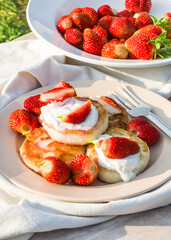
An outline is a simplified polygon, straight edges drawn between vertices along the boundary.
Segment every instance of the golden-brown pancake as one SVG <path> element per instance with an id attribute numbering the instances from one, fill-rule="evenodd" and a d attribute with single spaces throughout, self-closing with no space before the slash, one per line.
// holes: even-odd
<path id="1" fill-rule="evenodd" d="M 36 128 L 27 136 L 22 145 L 20 149 L 20 155 L 24 163 L 31 169 L 39 173 L 39 167 L 44 157 L 51 156 L 55 156 L 59 158 L 68 164 L 72 160 L 75 155 L 80 154 L 84 154 L 85 152 L 85 146 L 65 145 L 67 144 L 60 143 L 50 138 L 46 131 L 41 126 L 40 128 Z"/>

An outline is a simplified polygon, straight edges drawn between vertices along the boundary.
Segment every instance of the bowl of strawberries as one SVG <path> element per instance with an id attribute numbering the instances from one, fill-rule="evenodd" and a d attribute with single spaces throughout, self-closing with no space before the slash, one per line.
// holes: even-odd
<path id="1" fill-rule="evenodd" d="M 129 68 L 140 67 L 138 68 L 166 65 L 171 63 L 171 14 L 168 10 L 171 2 L 168 0 L 164 4 L 158 0 L 142 0 L 138 1 L 132 0 L 125 0 L 114 2 L 111 0 L 105 2 L 97 0 L 70 1 L 68 0 L 59 2 L 54 0 L 50 1 L 46 0 L 43 1 L 39 0 L 30 0 L 27 9 L 27 19 L 30 27 L 37 37 L 54 47 L 54 52 L 60 50 L 64 55 L 80 61 L 98 65 L 113 67 L 124 67 Z"/>

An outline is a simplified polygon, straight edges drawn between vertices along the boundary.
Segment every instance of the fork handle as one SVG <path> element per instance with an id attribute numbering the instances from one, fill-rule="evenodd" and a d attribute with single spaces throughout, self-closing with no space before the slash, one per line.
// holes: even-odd
<path id="1" fill-rule="evenodd" d="M 171 128 L 164 123 L 161 119 L 154 114 L 150 112 L 146 117 L 150 120 L 158 127 L 166 134 L 171 138 Z"/>

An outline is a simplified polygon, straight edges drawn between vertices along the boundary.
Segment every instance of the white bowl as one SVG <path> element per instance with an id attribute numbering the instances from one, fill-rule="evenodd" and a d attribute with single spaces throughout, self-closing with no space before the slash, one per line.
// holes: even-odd
<path id="1" fill-rule="evenodd" d="M 152 60 L 135 60 L 127 59 L 129 60 L 113 59 L 105 58 L 98 56 L 90 54 L 80 50 L 66 42 L 62 36 L 56 28 L 56 25 L 59 18 L 64 15 L 68 15 L 74 8 L 79 7 L 83 7 L 88 6 L 93 8 L 96 10 L 102 5 L 107 4 L 119 11 L 124 10 L 124 0 L 117 1 L 109 0 L 106 1 L 100 0 L 51 0 L 30 0 L 27 7 L 27 20 L 30 27 L 33 32 L 38 38 L 43 40 L 54 47 L 54 53 L 56 49 L 59 53 L 59 49 L 65 55 L 74 59 L 84 62 L 111 67 L 137 68 L 152 67 L 164 65 L 167 65 L 171 63 L 171 58 L 160 59 Z M 171 0 L 165 0 L 164 2 L 160 0 L 152 0 L 152 6 L 150 14 L 160 18 L 167 12 L 171 9 Z"/>

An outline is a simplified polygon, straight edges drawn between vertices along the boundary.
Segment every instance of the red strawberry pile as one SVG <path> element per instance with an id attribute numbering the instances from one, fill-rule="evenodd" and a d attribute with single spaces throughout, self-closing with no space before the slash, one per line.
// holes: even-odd
<path id="1" fill-rule="evenodd" d="M 137 59 L 148 60 L 160 57 L 160 58 L 171 57 L 171 13 L 165 13 L 159 21 L 154 17 L 149 15 L 152 5 L 151 0 L 125 0 L 125 9 L 119 12 L 112 8 L 114 6 L 102 5 L 96 10 L 90 7 L 78 7 L 74 9 L 67 15 L 61 17 L 57 23 L 57 28 L 67 42 L 80 49 L 88 53 L 108 58 L 119 59 Z"/>

